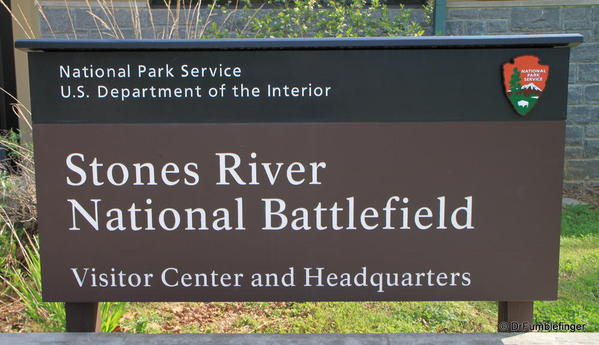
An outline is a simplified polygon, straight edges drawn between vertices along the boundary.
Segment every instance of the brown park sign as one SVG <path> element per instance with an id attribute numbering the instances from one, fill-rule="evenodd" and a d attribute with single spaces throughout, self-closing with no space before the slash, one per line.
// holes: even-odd
<path id="1" fill-rule="evenodd" d="M 284 40 L 71 42 L 67 41 L 22 41 L 20 45 L 29 49 L 44 296 L 47 301 L 87 302 L 102 301 L 506 300 L 521 301 L 556 298 L 565 120 L 570 36 L 507 37 L 466 40 L 461 38 Z M 514 112 L 504 86 L 513 88 L 512 96 L 535 97 L 516 82 L 504 84 L 502 66 L 520 56 L 534 56 L 552 72 L 543 85 L 543 96 L 523 118 Z"/>

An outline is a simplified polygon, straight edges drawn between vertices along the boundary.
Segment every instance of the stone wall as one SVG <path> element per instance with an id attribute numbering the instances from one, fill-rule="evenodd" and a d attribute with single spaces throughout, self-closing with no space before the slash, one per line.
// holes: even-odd
<path id="1" fill-rule="evenodd" d="M 555 4 L 535 7 L 518 7 L 523 2 L 502 2 L 506 7 L 492 6 L 493 2 L 452 3 L 448 11 L 446 27 L 448 35 L 481 35 L 545 33 L 580 33 L 584 35 L 585 43 L 573 49 L 571 55 L 568 103 L 568 119 L 566 144 L 565 185 L 569 186 L 585 184 L 592 185 L 599 185 L 599 0 L 548 0 Z M 42 37 L 74 38 L 73 27 L 79 38 L 101 38 L 96 25 L 84 3 L 69 2 L 71 8 L 66 12 L 63 2 L 42 2 L 47 20 L 40 18 Z M 163 9 L 147 9 L 144 1 L 138 4 L 139 8 L 136 15 L 132 16 L 129 3 L 125 2 L 122 8 L 115 8 L 113 21 L 118 22 L 122 35 L 126 38 L 154 38 L 154 32 L 158 32 L 158 36 L 170 28 L 167 11 Z M 173 37 L 185 38 L 189 28 L 182 23 Z M 415 21 L 423 18 L 421 9 L 413 13 Z M 585 1 L 588 5 L 570 5 L 581 1 Z M 525 3 L 533 5 L 540 2 L 536 0 Z M 97 15 L 105 19 L 105 15 L 98 10 Z"/>
<path id="2" fill-rule="evenodd" d="M 197 33 L 202 31 L 202 24 L 194 26 L 196 13 L 185 10 L 181 10 L 177 24 L 173 24 L 176 13 L 163 8 L 148 8 L 145 0 L 132 8 L 131 2 L 112 2 L 114 7 L 105 11 L 84 2 L 77 2 L 69 1 L 68 12 L 64 2 L 59 1 L 41 1 L 43 15 L 40 19 L 40 30 L 42 38 L 75 39 L 106 39 L 117 38 L 134 39 L 179 38 L 184 39 L 198 37 Z M 248 19 L 256 14 L 251 10 L 234 10 L 223 15 L 217 8 L 212 11 L 208 8 L 202 7 L 198 16 L 198 22 L 203 23 L 205 18 L 209 17 L 211 22 L 221 23 L 226 22 L 228 27 L 241 28 L 246 26 Z M 424 23 L 424 13 L 422 9 L 414 8 L 411 12 L 411 20 L 420 23 Z M 391 17 L 397 16 L 401 13 L 398 8 L 390 7 L 388 12 Z M 269 13 L 277 10 L 271 8 L 259 9 L 259 13 Z M 424 27 L 426 34 L 430 34 L 430 27 Z M 94 0 L 89 4 L 96 4 Z M 118 31 L 111 29 L 118 27 Z"/>
<path id="3" fill-rule="evenodd" d="M 452 8 L 448 9 L 447 35 L 537 34 L 544 33 L 581 33 L 584 37 L 584 43 L 571 51 L 570 64 L 566 147 L 565 186 L 585 184 L 599 185 L 599 0 L 596 5 L 578 6 L 516 7 L 464 8 Z"/>

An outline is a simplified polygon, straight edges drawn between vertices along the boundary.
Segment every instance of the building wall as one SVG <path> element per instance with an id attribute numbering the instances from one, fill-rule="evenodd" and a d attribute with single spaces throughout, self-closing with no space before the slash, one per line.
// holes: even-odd
<path id="1" fill-rule="evenodd" d="M 11 5 L 15 13 L 23 14 L 16 18 L 29 18 L 28 25 L 19 26 L 13 18 L 13 39 L 35 38 L 40 32 L 38 16 L 38 12 L 34 5 L 34 2 L 30 0 L 11 0 Z M 17 91 L 17 96 L 20 102 L 28 109 L 30 109 L 29 76 L 27 57 L 26 52 L 19 50 L 15 50 L 15 71 Z M 32 142 L 30 119 L 26 119 L 19 117 L 19 127 L 22 139 L 29 142 Z M 29 115 L 25 112 L 23 112 L 23 118 Z"/>
<path id="2" fill-rule="evenodd" d="M 573 49 L 571 53 L 566 142 L 565 186 L 586 184 L 591 185 L 599 185 L 599 0 L 542 0 L 520 1 L 449 1 L 446 28 L 448 35 L 480 35 L 550 33 L 582 33 L 585 38 L 585 43 Z M 123 38 L 155 38 L 154 33 L 158 33 L 158 38 L 169 31 L 171 24 L 167 10 L 163 9 L 147 9 L 145 1 L 138 2 L 133 16 L 130 2 L 115 2 L 112 18 L 107 18 L 105 14 L 96 9 L 90 9 L 101 18 L 118 23 L 121 29 L 118 33 L 104 29 L 102 24 L 89 15 L 90 10 L 84 1 L 68 1 L 69 11 L 65 11 L 65 1 L 44 1 L 43 5 L 46 18 L 40 18 L 40 29 L 42 37 L 51 38 L 75 38 L 74 31 L 78 38 L 110 38 L 116 35 Z M 189 27 L 182 23 L 173 33 L 173 38 L 188 38 Z M 414 11 L 414 20 L 423 20 L 422 11 Z"/>
<path id="3" fill-rule="evenodd" d="M 133 39 L 138 38 L 147 39 L 162 38 L 166 36 L 172 38 L 190 38 L 189 33 L 202 31 L 201 25 L 195 30 L 193 22 L 197 13 L 181 8 L 177 25 L 172 24 L 177 15 L 174 9 L 170 11 L 164 8 L 155 8 L 149 9 L 145 0 L 139 3 L 112 0 L 112 8 L 108 9 L 108 13 L 95 7 L 96 0 L 87 2 L 83 1 L 70 1 L 66 2 L 60 1 L 42 1 L 41 3 L 45 16 L 39 17 L 40 34 L 43 38 L 76 39 L 120 38 Z M 209 16 L 211 21 L 220 22 L 226 21 L 227 25 L 232 25 L 238 28 L 244 27 L 248 20 L 243 17 L 250 17 L 254 14 L 248 14 L 248 10 L 238 10 L 231 14 L 220 14 L 218 9 L 211 10 L 210 8 L 202 7 L 199 14 L 199 19 Z M 420 23 L 424 22 L 424 11 L 415 8 L 412 12 L 412 20 Z M 392 17 L 399 14 L 399 8 L 390 8 L 389 12 Z M 262 8 L 260 13 L 277 11 L 276 9 Z M 111 30 L 118 25 L 119 30 Z M 430 29 L 426 27 L 428 35 Z M 131 4 L 136 4 L 133 8 Z"/>
<path id="4" fill-rule="evenodd" d="M 482 7 L 485 3 L 453 3 L 461 7 L 450 7 L 448 10 L 446 27 L 448 35 L 477 35 L 563 33 L 581 33 L 584 37 L 584 43 L 571 51 L 570 66 L 566 142 L 565 185 L 590 184 L 599 185 L 599 1 L 578 2 L 580 5 L 562 6 L 550 2 L 546 5 L 537 7 L 514 6 L 514 2 L 503 1 L 499 3 L 486 3 L 491 7 Z M 519 2 L 529 6 L 536 1 Z M 560 2 L 562 3 L 577 4 L 575 0 Z"/>

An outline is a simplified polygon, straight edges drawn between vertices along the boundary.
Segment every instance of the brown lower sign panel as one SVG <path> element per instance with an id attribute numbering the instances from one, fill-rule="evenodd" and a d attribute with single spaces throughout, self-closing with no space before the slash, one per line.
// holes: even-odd
<path id="1" fill-rule="evenodd" d="M 564 121 L 558 121 L 522 122 L 274 124 L 134 124 L 127 125 L 39 124 L 35 126 L 36 153 L 38 181 L 44 300 L 69 302 L 116 301 L 391 300 L 535 300 L 556 298 Z"/>

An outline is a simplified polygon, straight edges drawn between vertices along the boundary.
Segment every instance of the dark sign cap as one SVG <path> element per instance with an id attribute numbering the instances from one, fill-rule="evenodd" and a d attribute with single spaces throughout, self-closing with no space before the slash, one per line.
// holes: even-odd
<path id="1" fill-rule="evenodd" d="M 579 34 L 545 34 L 543 35 L 504 35 L 482 36 L 431 36 L 409 37 L 370 37 L 348 38 L 311 38 L 289 39 L 203 39 L 141 40 L 133 39 L 111 40 L 77 40 L 55 39 L 24 39 L 15 41 L 15 47 L 21 49 L 49 51 L 94 51 L 103 50 L 107 51 L 148 50 L 239 50 L 243 49 L 254 50 L 294 49 L 364 49 L 433 48 L 517 47 L 574 47 L 583 42 L 583 36 Z"/>

